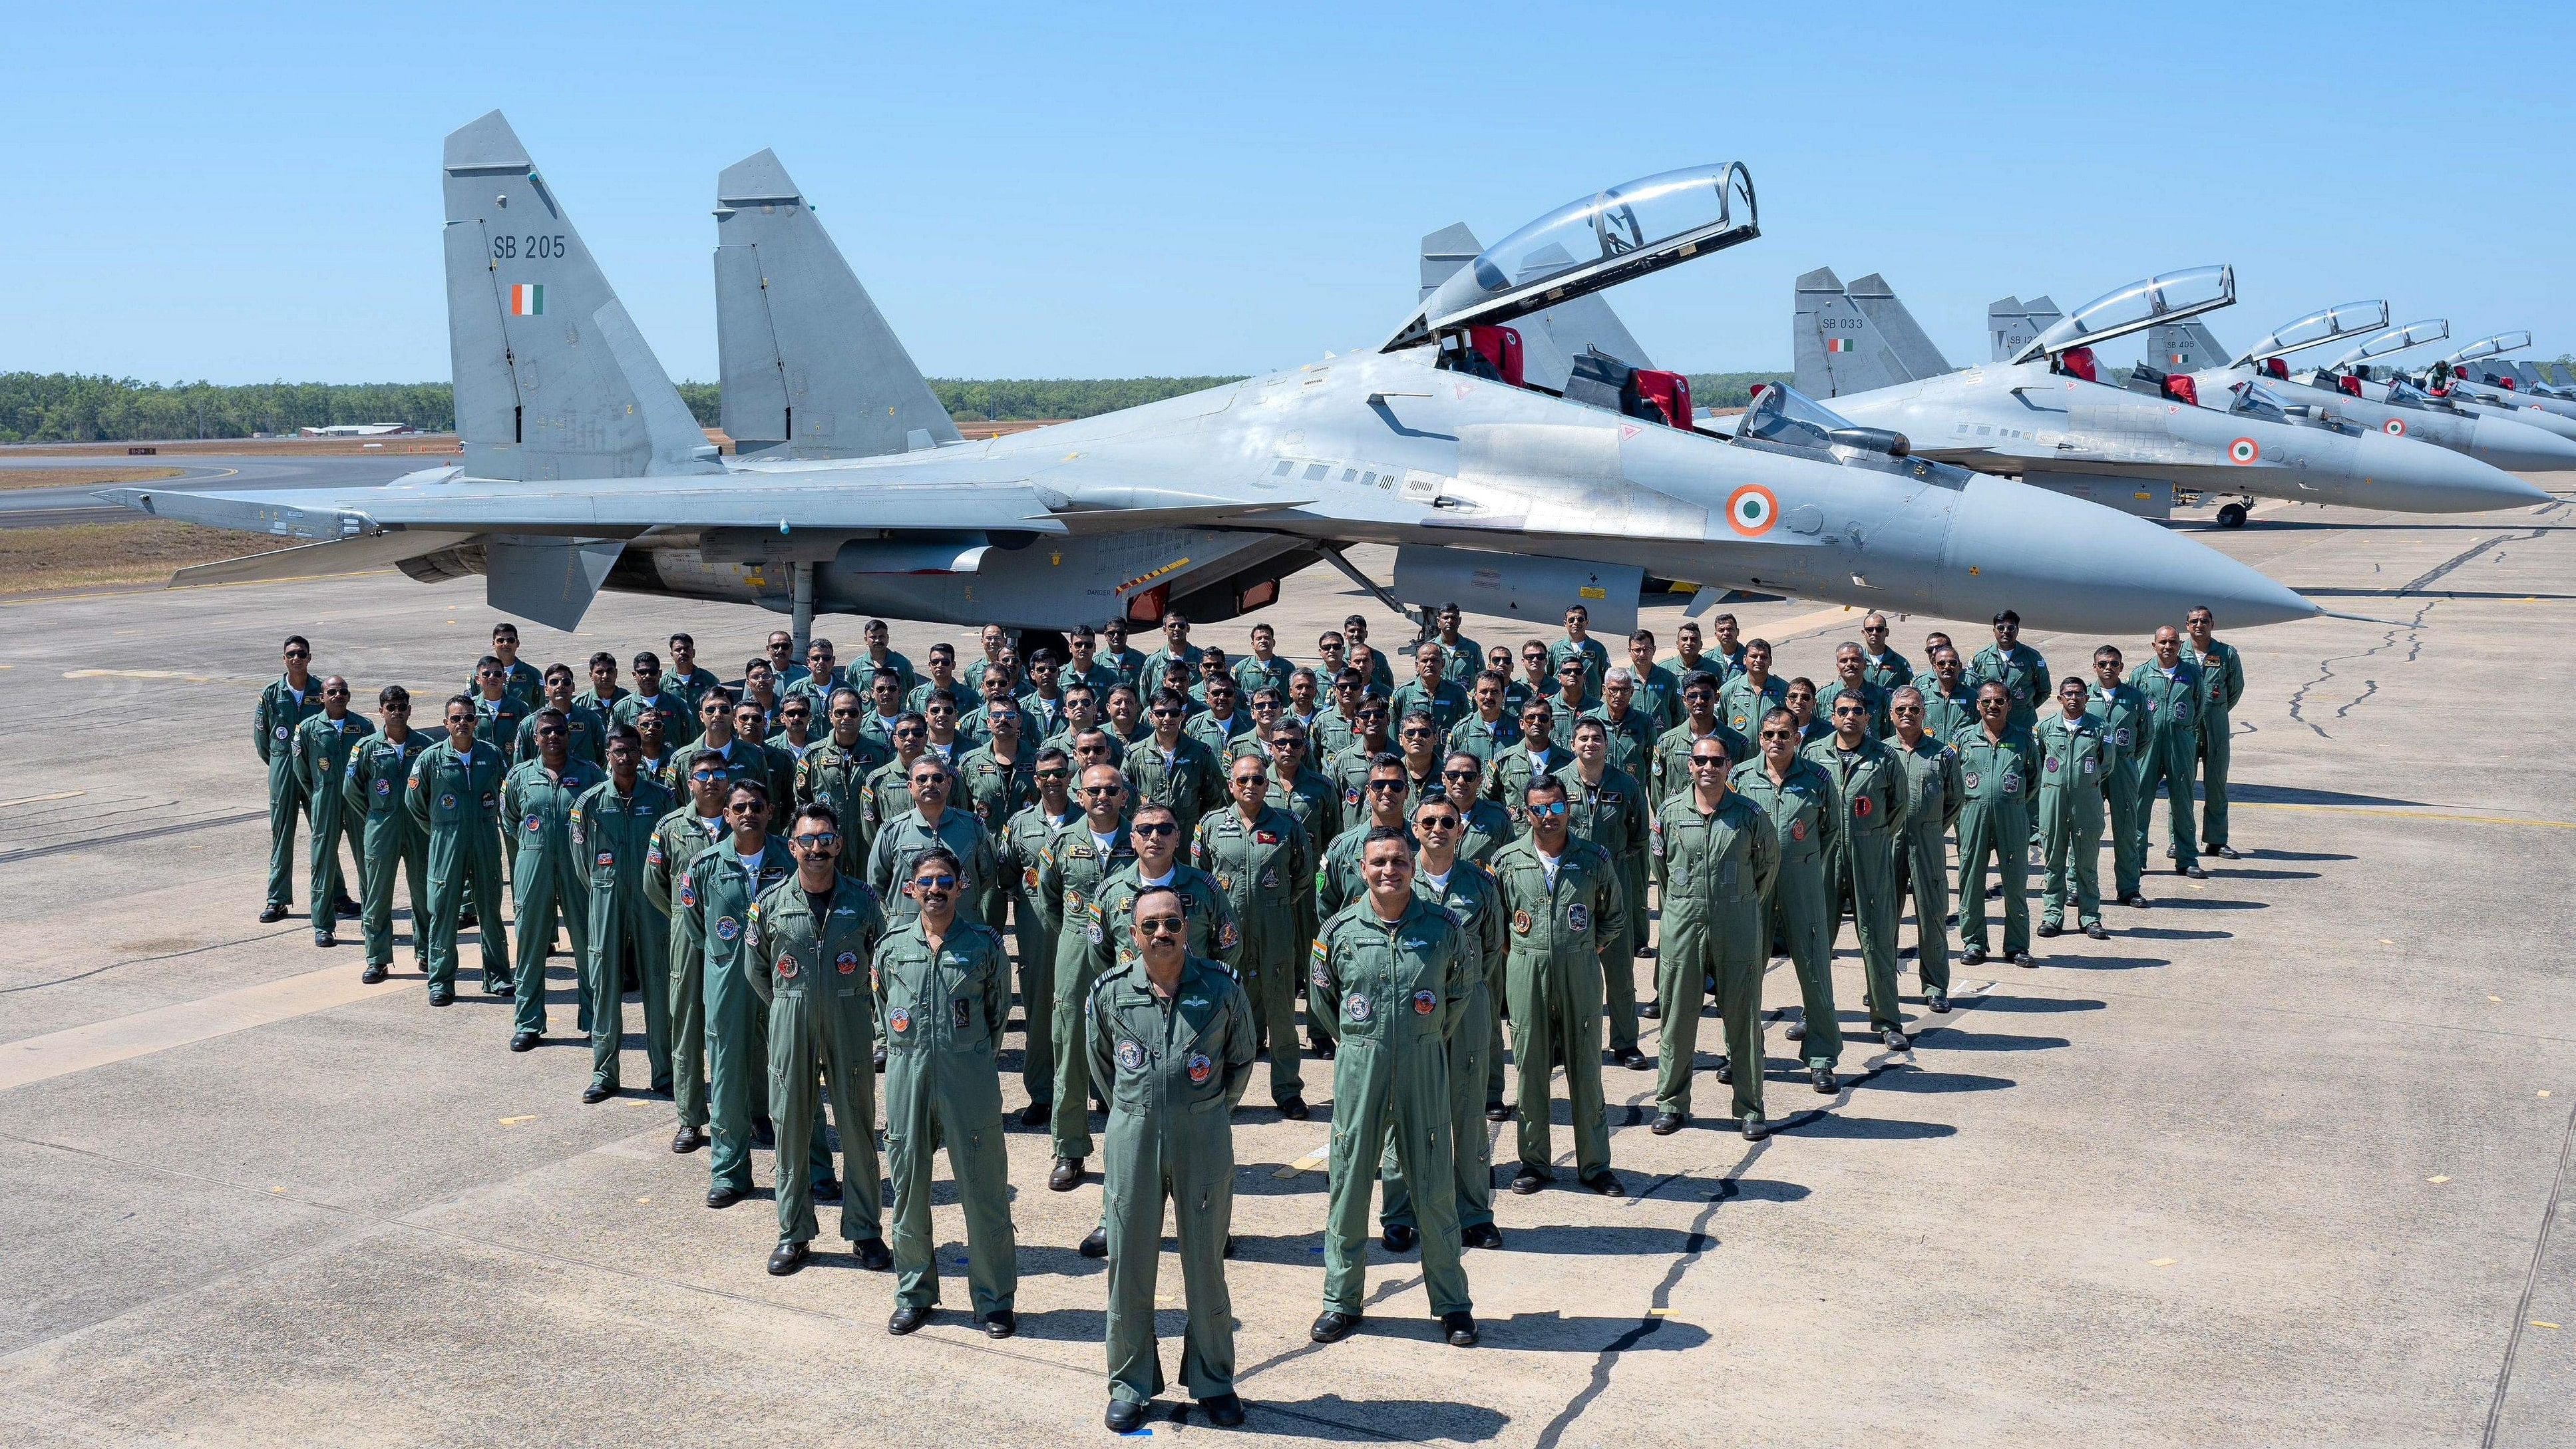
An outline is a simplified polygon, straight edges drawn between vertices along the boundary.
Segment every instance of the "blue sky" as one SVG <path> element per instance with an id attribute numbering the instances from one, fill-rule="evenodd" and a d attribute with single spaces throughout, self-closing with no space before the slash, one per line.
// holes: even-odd
<path id="1" fill-rule="evenodd" d="M 775 0 L 761 7 L 525 6 L 31 8 L 15 13 L 0 103 L 0 182 L 19 205 L 0 238 L 0 370 L 78 370 L 165 380 L 415 380 L 447 376 L 436 163 L 441 135 L 495 105 L 505 109 L 674 377 L 713 378 L 711 184 L 722 165 L 775 146 L 927 373 L 969 376 L 1102 376 L 1259 371 L 1378 341 L 1411 303 L 1418 237 L 1460 219 L 1491 241 L 1539 212 L 1610 182 L 1706 160 L 1746 161 L 1762 197 L 1763 238 L 1613 295 L 1658 362 L 1694 370 L 1787 366 L 1791 279 L 1813 266 L 1886 274 L 1953 362 L 1975 358 L 1989 299 L 2044 291 L 2071 303 L 2158 269 L 2232 261 L 2243 301 L 2210 324 L 2230 344 L 2326 303 L 2388 295 L 2401 319 L 2448 314 L 2458 335 L 2529 326 L 2546 356 L 2576 347 L 2576 291 L 2568 283 L 2571 10 L 2483 6 L 1832 7 L 1358 6 L 811 6 Z"/>

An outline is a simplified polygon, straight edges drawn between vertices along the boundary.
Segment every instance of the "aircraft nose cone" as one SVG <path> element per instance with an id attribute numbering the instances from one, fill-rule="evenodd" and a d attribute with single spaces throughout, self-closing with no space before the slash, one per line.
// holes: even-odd
<path id="1" fill-rule="evenodd" d="M 2550 501 L 2547 493 L 2477 458 L 2408 439 L 2368 431 L 2358 438 L 2357 463 L 2367 483 L 2363 496 L 2368 505 L 2422 513 L 2466 513 L 2533 506 Z"/>
<path id="2" fill-rule="evenodd" d="M 2505 471 L 2519 473 L 2576 470 L 2576 442 L 2517 420 L 2493 417 L 2477 419 L 2471 434 L 2470 456 Z"/>
<path id="3" fill-rule="evenodd" d="M 2196 540 L 2132 515 L 2046 489 L 1979 475 L 1970 480 L 1954 513 L 1943 561 L 1954 586 L 1949 608 L 1963 618 L 1982 618 L 2009 606 L 2035 627 L 2133 634 L 2178 621 L 2194 606 L 2205 605 L 2235 628 L 2313 617 L 2322 610 L 2284 586 Z"/>

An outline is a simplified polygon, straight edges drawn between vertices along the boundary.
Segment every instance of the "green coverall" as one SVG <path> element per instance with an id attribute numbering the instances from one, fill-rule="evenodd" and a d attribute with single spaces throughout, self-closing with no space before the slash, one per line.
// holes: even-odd
<path id="1" fill-rule="evenodd" d="M 1950 985 L 1948 832 L 1959 814 L 1963 790 L 1956 748 L 1926 731 L 1909 750 L 1898 738 L 1888 743 L 1905 769 L 1910 801 L 1899 846 L 1899 875 L 1913 898 L 1917 924 L 1918 975 L 1925 990 L 1947 993 Z"/>
<path id="2" fill-rule="evenodd" d="M 1256 1012 L 1258 1036 L 1269 1049 L 1269 1079 L 1273 1101 L 1302 1094 L 1303 1086 L 1295 1024 L 1303 952 L 1309 947 L 1316 859 L 1304 830 L 1286 810 L 1266 805 L 1249 825 L 1232 805 L 1201 818 L 1193 838 L 1190 859 L 1194 867 L 1212 876 L 1234 916 L 1242 937 L 1234 965 Z"/>
<path id="3" fill-rule="evenodd" d="M 2144 697 L 2146 712 L 2142 735 L 2133 829 L 2134 853 L 2143 863 L 2159 791 L 2167 795 L 2171 855 L 2180 869 L 2198 865 L 2192 809 L 2192 782 L 2199 746 L 2198 707 L 2206 689 L 2197 666 L 2184 658 L 2170 677 L 2151 659 L 2133 668 L 2126 681 Z"/>
<path id="4" fill-rule="evenodd" d="M 1031 1105 L 1045 1107 L 1053 1102 L 1054 1050 L 1055 947 L 1062 923 L 1050 912 L 1038 885 L 1046 849 L 1059 829 L 1075 826 L 1086 818 L 1080 809 L 1071 807 L 1063 817 L 1049 817 L 1042 801 L 1016 811 L 1003 825 L 996 838 L 999 867 L 1011 916 L 1024 1035 L 1022 1082 Z"/>
<path id="5" fill-rule="evenodd" d="M 2125 683 L 2107 689 L 2097 682 L 2091 688 L 2088 710 L 2102 725 L 2106 742 L 2105 793 L 2113 851 L 2115 900 L 2139 893 L 2142 871 L 2137 820 L 2143 732 L 2147 714 L 2143 695 Z"/>
<path id="6" fill-rule="evenodd" d="M 1518 1157 L 1523 1166 L 1552 1179 L 1552 1070 L 1564 1067 L 1579 1179 L 1589 1181 L 1609 1170 L 1609 1144 L 1601 1079 L 1602 958 L 1609 943 L 1625 936 L 1630 912 L 1613 859 L 1600 847 L 1569 833 L 1552 881 L 1536 845 L 1527 835 L 1498 851 L 1491 865 L 1511 920 L 1506 949 L 1506 993 L 1517 1074 Z"/>
<path id="7" fill-rule="evenodd" d="M 688 943 L 703 962 L 703 1020 L 708 1082 L 711 1187 L 748 1192 L 753 1185 L 750 1159 L 753 1116 L 767 1104 L 761 1086 L 767 1057 L 766 1020 L 742 966 L 750 905 L 781 881 L 792 879 L 795 870 L 783 840 L 768 838 L 752 872 L 747 874 L 729 839 L 717 841 L 694 859 L 680 888 L 678 919 Z M 813 1181 L 829 1180 L 832 1166 L 819 1112 L 808 1133 Z M 779 1135 L 779 1178 L 788 1176 L 789 1139 Z"/>
<path id="8" fill-rule="evenodd" d="M 407 878 L 415 959 L 425 972 L 427 956 L 427 834 L 408 808 L 406 789 L 411 768 L 433 737 L 414 729 L 399 744 L 376 733 L 357 742 L 344 777 L 344 809 L 363 820 L 363 848 L 361 926 L 367 965 L 390 968 L 393 959 L 392 902 L 398 875 Z"/>
<path id="9" fill-rule="evenodd" d="M 1846 911 L 1855 923 L 1865 970 L 1865 1000 L 1874 1032 L 1902 1028 L 1903 1014 L 1898 992 L 1898 926 L 1902 888 L 1900 853 L 1911 797 L 1904 766 L 1883 742 L 1866 738 L 1847 763 L 1834 736 L 1807 745 L 1804 757 L 1818 766 L 1835 785 L 1837 812 L 1827 851 L 1827 960 L 1831 955 Z"/>
<path id="10" fill-rule="evenodd" d="M 1196 1399 L 1205 1400 L 1233 1393 L 1234 1324 L 1223 1259 L 1230 1224 L 1235 1161 L 1230 1116 L 1251 1082 L 1256 1050 L 1251 1004 L 1224 964 L 1194 956 L 1186 960 L 1172 997 L 1156 992 L 1141 961 L 1128 960 L 1099 979 L 1081 1006 L 1087 1074 L 1104 1084 L 1109 1107 L 1105 1141 L 1103 1228 L 1108 1244 L 1105 1336 L 1111 1395 L 1128 1403 L 1147 1403 L 1165 1387 L 1155 1331 L 1155 1291 L 1167 1198 L 1173 1207 L 1183 1279 L 1187 1325 L 1179 1377 Z"/>
<path id="11" fill-rule="evenodd" d="M 2098 867 L 2104 812 L 2104 783 L 2112 753 L 2098 722 L 2088 713 L 2068 720 L 2061 710 L 2041 720 L 2033 733 L 2039 759 L 2038 823 L 2044 846 L 2045 871 L 2041 923 L 2052 928 L 2062 926 L 2071 877 L 2079 924 L 2099 923 Z"/>
<path id="12" fill-rule="evenodd" d="M 828 1099 L 842 1149 L 842 1237 L 853 1244 L 882 1236 L 880 1161 L 876 1135 L 875 1012 L 871 958 L 885 932 L 885 917 L 874 893 L 864 883 L 838 874 L 822 921 L 816 920 L 809 897 L 795 876 L 769 888 L 750 908 L 751 940 L 741 959 L 746 981 L 765 1006 L 768 1048 L 767 1103 L 779 1141 L 823 1140 L 823 1102 Z M 809 1242 L 818 1234 L 810 1174 L 776 1172 L 775 1193 L 781 1243 Z M 828 1153 L 821 1175 L 829 1176 Z"/>
<path id="13" fill-rule="evenodd" d="M 364 889 L 363 813 L 348 808 L 344 793 L 347 765 L 356 748 L 376 731 L 372 723 L 355 714 L 345 714 L 336 729 L 325 713 L 302 722 L 291 742 L 308 808 L 311 831 L 309 888 L 317 934 L 333 924 L 332 904 L 350 893 L 341 875 L 339 845 L 346 840 L 360 890 Z"/>
<path id="14" fill-rule="evenodd" d="M 2007 734 L 2026 735 L 2037 722 L 2039 708 L 2053 697 L 2054 689 L 2046 659 L 2028 645 L 2017 642 L 2009 653 L 1992 644 L 1978 651 L 1969 664 L 1968 672 L 1979 681 L 1998 682 L 2005 687 L 2010 704 L 2006 727 Z"/>
<path id="15" fill-rule="evenodd" d="M 1883 738 L 1892 733 L 1893 726 L 1889 711 L 1890 700 L 1888 692 L 1864 680 L 1858 689 L 1866 710 L 1869 732 L 1873 738 Z M 1838 677 L 1828 681 L 1819 689 L 1814 710 L 1814 718 L 1830 722 L 1834 705 L 1849 688 Z"/>
<path id="16" fill-rule="evenodd" d="M 428 975 L 431 988 L 453 987 L 457 964 L 456 934 L 461 910 L 469 900 L 477 914 L 485 991 L 498 995 L 511 981 L 501 893 L 500 794 L 508 768 L 499 750 L 478 737 L 462 755 L 445 738 L 423 751 L 413 765 L 408 794 L 409 813 L 428 832 Z"/>
<path id="17" fill-rule="evenodd" d="M 1664 801 L 1655 819 L 1650 845 L 1663 907 L 1656 981 L 1662 1022 L 1656 1110 L 1689 1116 L 1697 1039 L 1707 979 L 1715 979 L 1728 1057 L 1733 1066 L 1733 1109 L 1739 1119 L 1762 1117 L 1764 1108 L 1761 994 L 1768 954 L 1766 901 L 1779 870 L 1779 840 L 1763 807 L 1731 788 L 1715 810 L 1703 813 L 1689 791 Z"/>
<path id="18" fill-rule="evenodd" d="M 988 894 L 986 887 L 999 879 L 1000 863 L 990 835 L 972 812 L 956 802 L 945 807 L 936 825 L 925 820 L 916 808 L 888 821 L 878 833 L 870 852 L 868 881 L 884 902 L 892 925 L 908 924 L 919 908 L 899 887 L 909 882 L 916 860 L 933 848 L 947 849 L 961 864 L 956 899 L 959 918 L 982 925 L 979 907 Z"/>
<path id="19" fill-rule="evenodd" d="M 1358 1316 L 1363 1310 L 1369 1200 L 1390 1145 L 1407 1175 L 1435 1185 L 1454 1181 L 1450 1040 L 1461 1029 L 1470 994 L 1480 985 L 1481 967 L 1460 923 L 1444 907 L 1410 893 L 1398 920 L 1384 923 L 1364 897 L 1325 923 L 1313 947 L 1307 993 L 1310 1015 L 1335 1037 L 1333 1126 L 1330 1145 L 1324 1298 L 1325 1310 Z M 1412 1206 L 1419 1223 L 1424 1284 L 1434 1315 L 1473 1311 L 1462 1256 L 1456 1195 L 1427 1189 Z"/>
<path id="20" fill-rule="evenodd" d="M 1034 777 L 1035 747 L 1022 742 L 1007 765 L 993 753 L 989 743 L 968 753 L 957 762 L 963 790 L 952 798 L 952 805 L 969 811 L 981 822 L 999 857 L 1001 840 L 1014 814 L 1038 798 Z M 999 866 L 982 881 L 981 894 L 974 902 L 973 919 L 1001 928 L 1010 898 L 1011 877 Z"/>
<path id="21" fill-rule="evenodd" d="M 568 755 L 605 768 L 605 741 L 608 725 L 607 717 L 594 707 L 576 702 L 562 711 L 566 717 Z M 540 705 L 521 720 L 514 734 L 510 757 L 521 762 L 540 758 L 535 733 L 536 716 L 548 705 Z M 635 698 L 630 694 L 618 703 L 620 710 Z"/>
<path id="22" fill-rule="evenodd" d="M 939 948 L 929 945 L 917 913 L 911 922 L 891 930 L 874 956 L 877 1007 L 886 1029 L 886 1152 L 893 1188 L 892 1249 L 900 1306 L 930 1306 L 941 1299 L 931 1226 L 934 1148 L 946 1146 L 967 1228 L 969 1297 L 978 1319 L 1014 1308 L 1017 1277 L 996 1053 L 1009 1016 L 1011 969 L 1000 933 L 957 915 Z"/>
<path id="23" fill-rule="evenodd" d="M 1098 973 L 1088 946 L 1092 904 L 1109 878 L 1134 864 L 1133 843 L 1124 822 L 1119 824 L 1105 852 L 1094 838 L 1087 817 L 1059 831 L 1039 866 L 1039 896 L 1048 915 L 1059 922 L 1053 954 L 1054 972 L 1051 1020 L 1054 1075 L 1049 1145 L 1054 1156 L 1079 1159 L 1090 1156 L 1094 1144 L 1088 1127 L 1092 1081 L 1085 1038 L 1085 1004 Z"/>
<path id="24" fill-rule="evenodd" d="M 835 810 L 843 843 L 837 866 L 843 876 L 865 879 L 868 845 L 862 799 L 868 776 L 892 760 L 892 752 L 862 732 L 848 747 L 829 736 L 809 749 L 798 765 L 795 797 L 800 804 L 822 803 Z"/>
<path id="25" fill-rule="evenodd" d="M 1570 832 L 1603 848 L 1617 867 L 1624 903 L 1625 928 L 1615 936 L 1603 936 L 1601 954 L 1609 1043 L 1614 1052 L 1636 1049 L 1639 1038 L 1634 960 L 1646 933 L 1646 887 L 1652 811 L 1646 790 L 1637 777 L 1613 764 L 1606 765 L 1598 785 L 1586 785 L 1578 763 L 1559 770 L 1555 777 L 1567 791 Z"/>
<path id="26" fill-rule="evenodd" d="M 687 876 L 698 855 L 730 835 L 722 815 L 698 817 L 693 801 L 685 801 L 657 824 L 648 852 L 645 888 L 648 902 L 670 919 L 665 940 L 669 971 L 666 991 L 672 1059 L 672 1088 L 676 1120 L 681 1127 L 705 1128 L 708 1119 L 704 993 L 704 939 L 690 932 L 686 918 L 697 903 Z"/>
<path id="27" fill-rule="evenodd" d="M 1773 782 L 1761 757 L 1746 761 L 1731 772 L 1729 784 L 1769 815 L 1781 853 L 1772 893 L 1768 945 L 1784 945 L 1794 967 L 1802 998 L 1805 1060 L 1811 1069 L 1836 1065 L 1843 1045 L 1830 968 L 1831 943 L 1835 922 L 1830 902 L 1827 854 L 1839 814 L 1832 779 L 1809 759 L 1795 758 L 1782 782 Z M 1737 1074 L 1761 1068 L 1758 1061 L 1737 1066 Z"/>
<path id="28" fill-rule="evenodd" d="M 1220 808 L 1225 800 L 1224 768 L 1205 743 L 1185 734 L 1178 738 L 1168 762 L 1160 745 L 1150 736 L 1126 750 L 1123 771 L 1129 783 L 1132 808 L 1158 803 L 1173 809 L 1185 841 L 1203 812 Z"/>
<path id="29" fill-rule="evenodd" d="M 1522 744 L 1500 755 L 1487 767 L 1483 794 L 1505 806 L 1516 832 L 1526 832 L 1525 796 L 1528 786 L 1535 780 L 1554 776 L 1577 761 L 1570 750 L 1550 742 L 1540 758 L 1533 759 L 1524 740 Z"/>
<path id="30" fill-rule="evenodd" d="M 1462 943 L 1474 955 L 1474 984 L 1458 1010 L 1448 1045 L 1449 1131 L 1458 1223 L 1462 1230 L 1492 1223 L 1492 1136 L 1482 1114 L 1489 1071 L 1499 1073 L 1500 1023 L 1494 1007 L 1503 990 L 1505 917 L 1498 884 L 1488 872 L 1463 858 L 1456 860 L 1445 882 L 1437 883 L 1418 868 L 1413 887 L 1417 897 L 1448 910 L 1460 923 Z M 1418 1229 L 1406 1168 L 1394 1142 L 1390 1141 L 1379 1165 L 1383 1185 L 1381 1220 L 1386 1224 Z M 1492 1097 L 1499 1099 L 1498 1079 Z"/>
<path id="31" fill-rule="evenodd" d="M 502 820 L 513 823 L 517 846 L 512 863 L 516 952 L 513 969 L 516 1002 L 513 1030 L 544 1032 L 547 961 L 555 943 L 558 917 L 569 934 L 577 980 L 578 1030 L 586 1036 L 592 1031 L 592 1003 L 586 966 L 590 955 L 588 887 L 589 864 L 570 832 L 575 801 L 606 778 L 598 766 L 568 755 L 560 776 L 550 773 L 539 758 L 513 768 L 504 785 Z"/>
<path id="32" fill-rule="evenodd" d="M 1982 727 L 1961 736 L 1955 744 L 1960 753 L 1962 808 L 1958 819 L 1959 851 L 1958 872 L 1959 931 L 1962 944 L 1982 952 L 1988 948 L 1985 883 L 1989 856 L 2000 876 L 2004 910 L 2003 949 L 2008 957 L 2029 949 L 2028 845 L 2032 835 L 2031 800 L 2036 769 L 2030 736 L 2008 730 L 2000 740 L 1990 739 Z"/>
<path id="33" fill-rule="evenodd" d="M 2239 652 L 2231 645 L 2213 638 L 2210 650 L 2202 653 L 2185 641 L 2185 655 L 2196 663 L 2204 680 L 2198 724 L 2197 761 L 2201 778 L 2202 804 L 2200 848 L 2213 852 L 2229 842 L 2228 782 L 2232 733 L 2231 713 L 2244 692 L 2244 674 Z"/>
<path id="34" fill-rule="evenodd" d="M 1700 737 L 1686 719 L 1659 737 L 1654 751 L 1650 784 L 1651 808 L 1691 789 L 1687 765 L 1693 746 Z M 1735 732 L 1725 719 L 1716 719 L 1710 732 L 1716 735 L 1727 751 L 1730 767 L 1751 757 L 1752 748 L 1749 740 Z"/>
<path id="35" fill-rule="evenodd" d="M 266 905 L 282 909 L 290 906 L 294 871 L 294 839 L 298 821 L 306 812 L 303 779 L 294 754 L 295 733 L 303 721 L 322 712 L 321 678 L 310 676 L 300 698 L 282 675 L 263 689 L 254 717 L 254 745 L 259 758 L 268 768 L 270 855 Z M 328 922 L 331 902 L 314 902 L 314 920 Z"/>
<path id="36" fill-rule="evenodd" d="M 1720 688 L 1717 711 L 1717 718 L 1738 737 L 1749 743 L 1757 737 L 1761 717 L 1773 709 L 1785 706 L 1786 680 L 1776 675 L 1768 676 L 1757 690 L 1748 674 L 1738 674 L 1728 679 Z M 1738 761 L 1738 767 L 1750 760 L 1749 750 L 1746 759 Z"/>
<path id="37" fill-rule="evenodd" d="M 667 789 L 639 774 L 632 792 L 620 795 L 612 777 L 587 790 L 573 804 L 570 829 L 572 849 L 586 858 L 587 954 L 578 961 L 591 1009 L 592 1085 L 613 1092 L 620 1086 L 619 1058 L 624 1034 L 623 987 L 630 961 L 644 1011 L 647 1057 L 652 1091 L 672 1090 L 667 922 L 647 898 L 646 883 L 657 847 L 655 829 L 675 803 Z"/>

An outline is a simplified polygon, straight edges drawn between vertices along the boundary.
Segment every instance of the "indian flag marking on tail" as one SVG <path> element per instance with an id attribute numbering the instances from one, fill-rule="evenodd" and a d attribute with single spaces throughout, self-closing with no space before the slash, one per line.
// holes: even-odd
<path id="1" fill-rule="evenodd" d="M 1848 353 L 1854 350 L 1854 341 L 1848 337 L 1834 336 L 1825 339 L 1825 350 L 1829 353 Z"/>
<path id="2" fill-rule="evenodd" d="M 515 316 L 534 316 L 544 314 L 545 290 L 544 284 L 522 283 L 509 286 L 509 314 Z"/>

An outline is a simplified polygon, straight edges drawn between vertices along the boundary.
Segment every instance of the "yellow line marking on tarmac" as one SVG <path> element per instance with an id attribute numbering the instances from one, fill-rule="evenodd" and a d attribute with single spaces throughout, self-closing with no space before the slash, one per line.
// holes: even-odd
<path id="1" fill-rule="evenodd" d="M 2150 1260 L 2149 1266 L 2161 1268 L 2175 1265 L 2179 1260 L 2171 1257 Z"/>
<path id="2" fill-rule="evenodd" d="M 2482 815 L 2428 808 L 2410 809 L 2329 804 L 2233 801 L 2234 808 L 2259 810 L 2270 809 L 2455 822 L 2545 828 L 2576 829 L 2576 822 L 2543 818 Z"/>
<path id="3" fill-rule="evenodd" d="M 165 670 L 92 669 L 67 670 L 62 677 L 67 680 L 112 678 L 142 680 L 184 680 L 190 682 L 214 682 L 212 677 Z"/>
<path id="4" fill-rule="evenodd" d="M 2451 1180 L 2447 1174 L 2437 1174 L 2426 1179 L 2429 1183 L 2436 1184 L 2444 1184 Z"/>
<path id="5" fill-rule="evenodd" d="M 1675 1310 L 1668 1307 L 1658 1307 L 1649 1309 L 1649 1316 L 1656 1317 L 1671 1317 Z"/>
<path id="6" fill-rule="evenodd" d="M 85 790 L 57 792 L 20 797 L 0 802 L 0 808 L 7 808 L 21 805 L 78 798 L 87 794 Z"/>
<path id="7" fill-rule="evenodd" d="M 536 1120 L 535 1114 L 525 1114 L 513 1116 L 506 1116 L 497 1119 L 498 1124 L 505 1127 L 517 1125 Z"/>
<path id="8" fill-rule="evenodd" d="M 2533 1327 L 2552 1330 L 2560 1329 L 2561 1325 L 2555 1322 L 2534 1319 L 2526 1321 Z"/>
<path id="9" fill-rule="evenodd" d="M 1303 1171 L 1310 1171 L 1325 1165 L 1329 1156 L 1329 1143 L 1318 1147 L 1274 1172 L 1274 1178 L 1281 1179 L 1292 1177 Z"/>
<path id="10" fill-rule="evenodd" d="M 7 1090 L 404 990 L 402 981 L 363 984 L 343 966 L 323 969 L 0 1045 L 0 1091 Z"/>
<path id="11" fill-rule="evenodd" d="M 2549 1089 L 2539 1089 L 2536 1095 L 2540 1098 L 2549 1098 L 2552 1094 Z"/>

